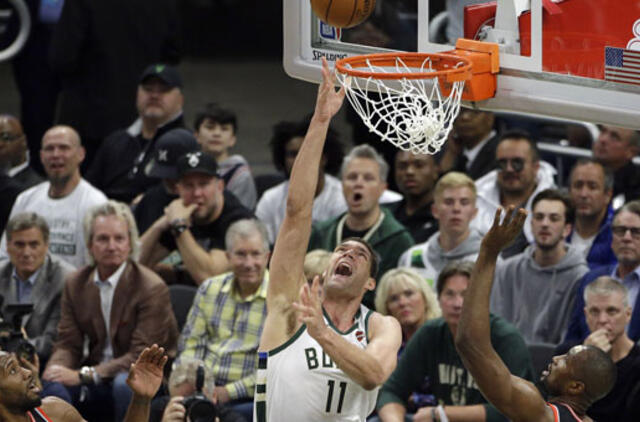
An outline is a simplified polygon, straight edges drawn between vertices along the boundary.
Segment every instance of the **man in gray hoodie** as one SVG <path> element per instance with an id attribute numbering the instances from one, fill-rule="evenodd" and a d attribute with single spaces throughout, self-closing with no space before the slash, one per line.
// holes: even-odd
<path id="1" fill-rule="evenodd" d="M 535 196 L 532 203 L 531 229 L 535 243 L 527 247 L 523 253 L 513 256 L 498 265 L 491 297 L 491 308 L 492 312 L 503 317 L 515 325 L 528 343 L 541 343 L 560 344 L 566 331 L 576 292 L 581 278 L 589 270 L 582 253 L 565 241 L 573 222 L 574 211 L 569 198 L 558 190 L 546 189 Z"/>
<path id="2" fill-rule="evenodd" d="M 450 262 L 458 260 L 466 260 L 473 261 L 477 256 L 482 238 L 481 234 L 477 230 L 470 227 L 470 223 L 477 213 L 476 202 L 476 189 L 473 180 L 465 174 L 457 172 L 450 172 L 443 176 L 437 183 L 434 189 L 434 202 L 432 206 L 432 214 L 439 222 L 439 231 L 434 234 L 425 242 L 414 246 L 403 253 L 398 262 L 398 267 L 411 267 L 417 270 L 435 290 L 435 283 L 441 270 Z"/>

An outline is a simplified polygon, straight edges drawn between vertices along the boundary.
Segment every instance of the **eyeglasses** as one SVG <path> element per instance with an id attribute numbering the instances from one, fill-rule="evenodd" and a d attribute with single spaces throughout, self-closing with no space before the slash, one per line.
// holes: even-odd
<path id="1" fill-rule="evenodd" d="M 631 231 L 631 236 L 635 239 L 640 239 L 640 227 L 617 226 L 612 226 L 611 229 L 614 235 L 619 236 L 617 237 L 622 237 L 626 235 L 627 231 Z"/>
<path id="2" fill-rule="evenodd" d="M 525 160 L 521 158 L 512 158 L 510 159 L 498 159 L 497 164 L 501 171 L 507 170 L 509 163 L 513 171 L 518 172 L 523 170 L 525 164 Z"/>
<path id="3" fill-rule="evenodd" d="M 8 132 L 0 132 L 0 141 L 7 142 L 12 142 L 21 138 L 22 138 L 23 134 L 15 134 Z"/>

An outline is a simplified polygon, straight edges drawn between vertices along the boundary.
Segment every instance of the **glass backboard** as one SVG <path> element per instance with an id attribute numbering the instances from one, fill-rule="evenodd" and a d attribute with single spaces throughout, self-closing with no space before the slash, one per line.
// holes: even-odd
<path id="1" fill-rule="evenodd" d="M 284 67 L 289 76 L 310 81 L 320 81 L 320 57 L 333 61 L 347 56 L 394 50 L 429 52 L 450 51 L 458 37 L 497 42 L 500 46 L 500 70 L 495 98 L 465 105 L 489 110 L 530 114 L 562 119 L 594 122 L 640 129 L 640 0 L 502 0 L 491 2 L 472 0 L 377 0 L 375 12 L 363 24 L 351 29 L 334 28 L 323 23 L 313 14 L 308 0 L 284 0 Z"/>

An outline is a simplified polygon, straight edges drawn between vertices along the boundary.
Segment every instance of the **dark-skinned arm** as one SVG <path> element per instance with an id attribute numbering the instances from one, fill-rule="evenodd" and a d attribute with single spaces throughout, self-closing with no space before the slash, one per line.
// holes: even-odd
<path id="1" fill-rule="evenodd" d="M 521 231 L 526 217 L 526 211 L 521 209 L 517 212 L 510 206 L 502 223 L 500 223 L 502 209 L 497 209 L 492 227 L 484 238 L 471 277 L 457 331 L 455 343 L 459 354 L 465 366 L 473 376 L 483 395 L 502 413 L 509 419 L 515 422 L 526 421 L 536 422 L 553 421 L 552 412 L 534 385 L 527 381 L 511 374 L 491 344 L 489 310 L 490 295 L 497 259 L 500 251 L 510 244 Z"/>

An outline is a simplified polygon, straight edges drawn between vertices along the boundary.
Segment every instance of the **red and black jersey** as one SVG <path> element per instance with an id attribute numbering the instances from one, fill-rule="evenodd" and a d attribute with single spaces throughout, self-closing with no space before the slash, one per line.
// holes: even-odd
<path id="1" fill-rule="evenodd" d="M 41 408 L 37 407 L 32 410 L 27 412 L 30 418 L 30 422 L 52 422 L 51 420 L 45 413 Z"/>
<path id="2" fill-rule="evenodd" d="M 582 422 L 582 419 L 579 418 L 570 406 L 562 403 L 546 403 L 552 410 L 554 414 L 554 422 Z"/>

